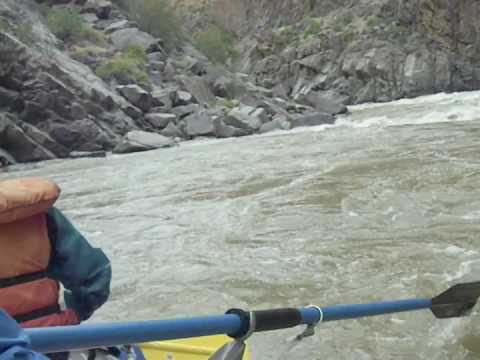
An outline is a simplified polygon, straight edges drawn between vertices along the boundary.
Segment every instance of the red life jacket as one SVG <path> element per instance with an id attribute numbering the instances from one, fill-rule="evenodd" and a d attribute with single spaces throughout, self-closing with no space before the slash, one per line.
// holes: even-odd
<path id="1" fill-rule="evenodd" d="M 46 211 L 55 203 L 60 193 L 59 187 L 53 182 L 36 178 L 0 181 L 0 307 L 6 310 L 23 327 L 36 327 L 70 325 L 78 324 L 79 320 L 72 310 L 61 311 L 58 304 L 59 296 L 59 282 L 48 277 L 48 267 L 51 255 L 51 245 L 48 235 L 46 216 Z"/>

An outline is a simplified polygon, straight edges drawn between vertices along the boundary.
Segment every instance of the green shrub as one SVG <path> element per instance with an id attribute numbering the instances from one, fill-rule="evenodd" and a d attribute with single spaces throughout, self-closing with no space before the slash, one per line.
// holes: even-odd
<path id="1" fill-rule="evenodd" d="M 318 36 L 321 32 L 323 28 L 323 24 L 321 19 L 315 18 L 311 18 L 309 19 L 308 20 L 308 24 L 303 34 L 303 38 L 306 38 L 312 36 Z"/>
<path id="2" fill-rule="evenodd" d="M 385 27 L 382 33 L 382 35 L 391 40 L 400 40 L 405 38 L 409 34 L 409 30 L 406 26 L 393 23 L 391 23 Z"/>
<path id="3" fill-rule="evenodd" d="M 125 10 L 125 8 L 126 10 L 128 6 L 127 3 L 128 5 L 128 0 L 112 0 L 110 1 L 119 7 Z"/>
<path id="4" fill-rule="evenodd" d="M 142 85 L 147 85 L 150 83 L 149 78 L 147 74 L 144 70 L 139 68 L 137 62 L 131 59 L 122 57 L 118 57 L 109 60 L 98 68 L 97 67 L 96 74 L 103 79 L 106 80 L 116 79 L 120 83 L 126 83 L 129 79 L 133 79 L 137 84 Z"/>
<path id="5" fill-rule="evenodd" d="M 373 27 L 379 24 L 380 23 L 380 19 L 375 15 L 371 15 L 366 18 L 366 25 L 369 27 Z"/>
<path id="6" fill-rule="evenodd" d="M 32 24 L 30 23 L 21 23 L 16 26 L 16 28 L 14 31 L 15 36 L 20 40 L 26 44 L 31 44 L 35 42 L 35 35 L 32 28 Z"/>
<path id="7" fill-rule="evenodd" d="M 353 41 L 356 37 L 358 35 L 356 31 L 352 28 L 351 27 L 346 27 L 348 28 L 342 33 L 344 41 L 348 43 Z"/>
<path id="8" fill-rule="evenodd" d="M 0 32 L 9 32 L 11 29 L 12 28 L 8 21 L 2 18 L 0 18 Z"/>
<path id="9" fill-rule="evenodd" d="M 180 23 L 177 17 L 174 9 L 169 0 L 130 0 L 124 3 L 129 16 L 132 20 L 136 21 L 140 29 L 164 40 L 167 46 L 172 47 L 177 39 L 182 38 L 182 34 L 179 24 Z"/>
<path id="10" fill-rule="evenodd" d="M 47 14 L 47 25 L 52 32 L 54 34 L 63 41 L 68 42 L 87 41 L 98 44 L 105 43 L 105 37 L 103 33 L 93 29 L 87 24 L 85 22 L 82 16 L 74 9 L 70 7 L 54 8 Z"/>
<path id="11" fill-rule="evenodd" d="M 38 10 L 43 17 L 46 19 L 51 10 L 50 6 L 46 3 L 42 2 L 43 3 L 38 4 Z"/>
<path id="12" fill-rule="evenodd" d="M 200 50 L 213 61 L 224 64 L 226 63 L 228 59 L 236 56 L 236 52 L 234 48 L 234 38 L 232 34 L 215 25 L 210 25 L 204 30 L 197 33 L 195 40 L 198 49 Z"/>
<path id="13" fill-rule="evenodd" d="M 81 29 L 78 40 L 84 40 L 97 44 L 104 44 L 106 41 L 104 33 L 96 30 L 92 28 L 85 24 L 84 24 Z"/>
<path id="14" fill-rule="evenodd" d="M 277 33 L 283 36 L 287 37 L 291 37 L 295 35 L 295 31 L 292 25 L 287 25 L 279 28 L 278 27 Z"/>
<path id="15" fill-rule="evenodd" d="M 145 64 L 147 61 L 147 56 L 145 50 L 145 48 L 141 45 L 136 44 L 132 44 L 127 47 L 124 52 L 126 57 L 137 60 L 140 64 Z"/>
<path id="16" fill-rule="evenodd" d="M 76 45 L 70 49 L 70 56 L 74 59 L 81 62 L 86 62 L 89 58 L 94 57 L 99 57 L 108 55 L 108 50 L 104 48 L 93 45 L 80 46 Z"/>
<path id="17" fill-rule="evenodd" d="M 346 26 L 352 23 L 354 19 L 354 17 L 351 13 L 348 13 L 341 15 L 337 17 L 337 21 L 343 26 Z"/>
<path id="18" fill-rule="evenodd" d="M 225 108 L 230 110 L 234 108 L 239 105 L 239 101 L 234 99 L 222 98 L 217 98 L 216 102 L 216 106 Z"/>
<path id="19" fill-rule="evenodd" d="M 7 19 L 0 18 L 0 32 L 5 32 L 15 36 L 19 40 L 26 44 L 33 44 L 35 41 L 35 35 L 32 28 L 32 24 L 27 22 L 20 22 L 13 24 L 6 20 Z"/>
<path id="20" fill-rule="evenodd" d="M 107 81 L 114 79 L 122 84 L 127 83 L 130 79 L 134 80 L 137 84 L 144 86 L 149 86 L 150 81 L 145 69 L 146 61 L 146 57 L 144 49 L 135 45 L 129 47 L 120 55 L 110 59 L 96 69 L 96 73 L 98 76 Z"/>
<path id="21" fill-rule="evenodd" d="M 333 25 L 333 30 L 336 32 L 342 32 L 347 27 L 353 23 L 354 19 L 354 18 L 352 14 L 347 13 L 347 14 L 338 15 L 335 20 L 335 22 Z"/>
<path id="22" fill-rule="evenodd" d="M 297 32 L 292 25 L 288 25 L 278 28 L 272 35 L 272 46 L 273 52 L 277 52 L 281 50 L 297 39 Z"/>
<path id="23" fill-rule="evenodd" d="M 79 39 L 83 30 L 85 25 L 83 19 L 79 13 L 73 9 L 68 7 L 64 7 L 62 8 L 57 8 L 53 9 L 48 13 L 47 18 L 47 24 L 50 30 L 60 39 L 64 41 L 75 41 Z"/>

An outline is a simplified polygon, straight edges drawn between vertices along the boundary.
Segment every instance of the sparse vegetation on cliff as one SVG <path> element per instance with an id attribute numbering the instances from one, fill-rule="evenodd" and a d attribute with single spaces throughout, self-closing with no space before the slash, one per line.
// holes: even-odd
<path id="1" fill-rule="evenodd" d="M 35 42 L 35 37 L 32 28 L 32 24 L 25 22 L 20 22 L 13 24 L 5 19 L 0 18 L 0 32 L 5 32 L 10 33 L 17 37 L 18 39 L 26 44 L 31 44 Z"/>
<path id="2" fill-rule="evenodd" d="M 127 1 L 122 1 L 122 5 L 127 11 L 130 19 L 136 21 L 140 29 L 164 40 L 167 46 L 173 47 L 176 40 L 181 40 L 183 36 L 180 24 L 180 21 L 177 16 L 174 8 L 169 0 L 131 0 Z"/>
<path id="3" fill-rule="evenodd" d="M 78 11 L 71 7 L 63 7 L 61 8 L 55 8 L 50 10 L 47 14 L 46 22 L 50 30 L 61 40 L 65 42 L 75 42 L 83 40 L 95 43 L 101 43 L 105 41 L 103 34 L 87 25 Z"/>
<path id="4" fill-rule="evenodd" d="M 237 54 L 234 47 L 234 39 L 233 35 L 217 25 L 211 24 L 205 29 L 196 34 L 195 40 L 196 46 L 207 56 L 213 61 L 218 63 L 225 64 L 230 58 L 234 58 Z"/>
<path id="5" fill-rule="evenodd" d="M 144 86 L 148 85 L 150 81 L 145 69 L 146 61 L 146 55 L 143 47 L 132 45 L 120 54 L 108 60 L 103 64 L 97 68 L 96 73 L 98 76 L 107 81 L 115 80 L 120 84 L 127 84 L 132 82 L 132 81 Z"/>

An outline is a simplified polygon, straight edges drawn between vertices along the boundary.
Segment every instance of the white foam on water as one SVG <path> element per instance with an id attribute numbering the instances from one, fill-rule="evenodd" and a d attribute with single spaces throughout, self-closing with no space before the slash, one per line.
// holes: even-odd
<path id="1" fill-rule="evenodd" d="M 384 107 L 387 105 L 392 106 L 418 105 L 425 104 L 436 104 L 449 103 L 459 101 L 480 100 L 480 91 L 473 91 L 469 92 L 464 92 L 444 93 L 444 92 L 431 95 L 427 95 L 414 98 L 406 98 L 386 103 L 366 103 L 349 107 L 350 110 L 360 110 L 377 108 Z"/>
<path id="2" fill-rule="evenodd" d="M 257 138 L 268 137 L 283 136 L 287 135 L 296 134 L 316 132 L 321 132 L 339 127 L 339 126 L 343 126 L 346 124 L 340 123 L 339 124 L 338 119 L 335 124 L 324 124 L 315 126 L 311 126 L 299 127 L 288 130 L 282 130 L 278 129 L 267 133 L 251 135 L 251 137 L 259 137 Z M 346 125 L 350 127 L 350 124 Z"/>
<path id="3" fill-rule="evenodd" d="M 444 278 L 446 282 L 452 282 L 455 280 L 459 280 L 464 278 L 468 275 L 471 274 L 473 265 L 474 264 L 480 261 L 480 260 L 468 260 L 470 261 L 465 261 L 461 263 L 456 273 L 452 274 L 444 274 L 443 277 Z"/>
<path id="4" fill-rule="evenodd" d="M 462 215 L 462 219 L 469 220 L 476 220 L 480 219 L 480 210 L 476 210 L 476 211 L 471 212 L 463 216 Z"/>
<path id="5" fill-rule="evenodd" d="M 351 106 L 349 109 L 353 115 L 339 118 L 337 124 L 349 125 L 356 128 L 362 128 L 376 126 L 383 127 L 405 125 L 417 125 L 435 123 L 469 121 L 480 120 L 480 91 L 475 92 L 457 93 L 447 94 L 443 93 L 411 99 L 404 99 L 388 103 L 374 104 L 366 104 Z M 359 117 L 363 120 L 355 119 Z"/>
<path id="6" fill-rule="evenodd" d="M 436 253 L 443 253 L 450 256 L 472 256 L 478 254 L 478 252 L 473 250 L 469 250 L 453 245 L 451 245 L 444 249 L 435 250 Z"/>
<path id="7" fill-rule="evenodd" d="M 391 320 L 390 321 L 395 324 L 397 325 L 401 325 L 407 322 L 406 320 L 402 319 L 395 318 L 391 318 Z"/>
<path id="8" fill-rule="evenodd" d="M 352 117 L 342 117 L 338 119 L 337 120 L 336 124 L 338 125 L 351 127 L 356 128 L 366 128 L 378 125 L 386 124 L 387 123 L 389 119 L 386 115 L 381 115 L 383 116 L 374 116 L 370 117 L 366 120 L 359 122 L 352 121 Z"/>
<path id="9" fill-rule="evenodd" d="M 456 343 L 457 341 L 465 335 L 468 330 L 468 325 L 470 320 L 467 318 L 453 318 L 446 322 L 442 322 L 438 323 L 430 329 L 430 339 L 429 346 L 435 348 L 439 348 Z"/>
<path id="10" fill-rule="evenodd" d="M 399 113 L 394 115 L 382 115 L 369 117 L 365 120 L 360 121 L 356 121 L 351 118 L 345 118 L 337 120 L 337 125 L 350 126 L 355 128 L 385 127 L 411 125 L 418 125 L 440 123 L 460 122 L 480 120 L 480 106 L 476 107 L 461 109 L 452 109 L 448 111 L 440 109 L 436 111 L 434 110 L 424 111 L 418 111 L 418 114 L 403 114 Z"/>

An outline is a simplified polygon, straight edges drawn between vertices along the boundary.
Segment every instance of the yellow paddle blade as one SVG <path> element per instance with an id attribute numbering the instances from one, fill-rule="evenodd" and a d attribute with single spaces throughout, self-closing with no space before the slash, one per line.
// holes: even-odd
<path id="1" fill-rule="evenodd" d="M 226 343 L 232 341 L 232 339 L 223 335 L 219 335 L 217 336 L 213 336 L 201 337 L 177 340 L 153 342 L 141 344 L 139 345 L 144 354 L 146 360 L 207 360 L 216 351 Z M 242 360 L 249 360 L 248 348 Z"/>

